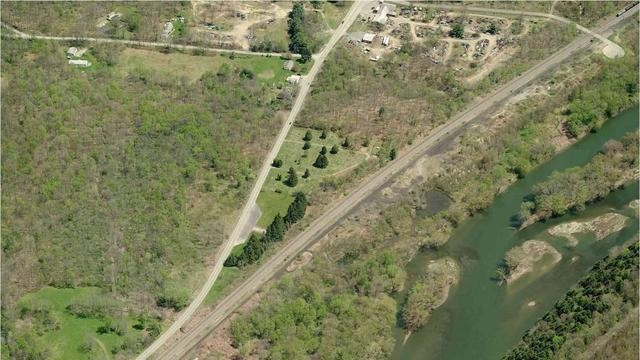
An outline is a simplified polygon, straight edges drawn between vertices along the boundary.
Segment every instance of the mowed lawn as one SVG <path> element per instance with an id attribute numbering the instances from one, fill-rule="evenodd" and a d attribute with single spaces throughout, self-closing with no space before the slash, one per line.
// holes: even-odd
<path id="1" fill-rule="evenodd" d="M 59 329 L 45 332 L 42 336 L 36 337 L 53 352 L 53 358 L 60 359 L 85 359 L 90 355 L 81 351 L 81 346 L 90 339 L 96 342 L 97 348 L 103 350 L 98 354 L 91 354 L 97 359 L 111 359 L 111 349 L 122 342 L 123 338 L 113 333 L 103 334 L 97 334 L 97 328 L 104 324 L 104 320 L 92 318 L 81 318 L 70 313 L 66 307 L 79 299 L 94 296 L 100 296 L 104 290 L 96 287 L 68 288 L 64 289 L 45 287 L 38 291 L 24 296 L 20 302 L 34 302 L 46 304 L 59 323 Z M 139 333 L 141 332 L 133 328 L 134 319 L 127 319 L 129 323 L 128 332 Z"/>
<path id="2" fill-rule="evenodd" d="M 280 168 L 272 168 L 257 200 L 258 205 L 262 211 L 262 215 L 258 222 L 259 227 L 266 227 L 273 219 L 277 213 L 284 215 L 293 198 L 293 194 L 299 191 L 309 194 L 315 191 L 319 191 L 321 182 L 332 177 L 338 177 L 348 173 L 349 169 L 354 168 L 367 159 L 365 153 L 345 149 L 341 145 L 344 139 L 327 130 L 327 139 L 320 139 L 321 130 L 310 130 L 312 134 L 311 147 L 306 150 L 301 149 L 304 144 L 303 137 L 308 129 L 304 128 L 293 127 L 289 133 L 277 157 L 284 162 Z M 313 165 L 323 146 L 327 147 L 328 166 L 322 170 L 313 166 Z M 290 187 L 284 183 L 288 176 L 288 170 L 292 167 L 296 171 L 298 178 L 298 184 L 294 187 Z M 337 154 L 330 154 L 332 145 L 336 145 L 340 148 Z M 308 168 L 311 177 L 304 179 L 303 175 Z M 275 180 L 280 175 L 280 180 Z"/>
<path id="3" fill-rule="evenodd" d="M 244 69 L 251 70 L 258 81 L 267 84 L 271 84 L 284 82 L 288 76 L 294 73 L 283 69 L 284 60 L 278 57 L 271 57 L 252 55 L 234 54 L 232 59 L 231 54 L 208 54 L 200 56 L 177 52 L 165 53 L 153 50 L 127 48 L 122 51 L 118 63 L 125 75 L 139 68 L 148 68 L 162 74 L 169 74 L 179 77 L 185 77 L 191 82 L 196 81 L 207 71 L 216 72 L 223 63 L 239 70 Z M 300 69 L 307 69 L 306 65 Z"/>

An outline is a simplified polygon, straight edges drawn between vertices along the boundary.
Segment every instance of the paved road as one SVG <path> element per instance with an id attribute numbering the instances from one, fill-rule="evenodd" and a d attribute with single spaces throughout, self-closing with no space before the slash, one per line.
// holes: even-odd
<path id="1" fill-rule="evenodd" d="M 477 101 L 470 105 L 467 110 L 458 115 L 449 122 L 435 129 L 432 134 L 410 148 L 389 164 L 367 178 L 347 196 L 338 201 L 320 218 L 315 221 L 303 232 L 289 241 L 274 255 L 265 261 L 248 279 L 221 301 L 212 313 L 182 336 L 179 340 L 163 353 L 158 355 L 158 359 L 174 360 L 182 358 L 225 319 L 254 294 L 264 283 L 272 278 L 286 266 L 288 262 L 319 239 L 367 198 L 381 189 L 393 177 L 422 157 L 425 153 L 439 149 L 442 140 L 461 131 L 472 122 L 508 99 L 513 93 L 568 59 L 577 52 L 590 46 L 591 35 L 583 35 L 556 53 L 484 98 Z M 637 12 L 637 6 L 633 11 L 611 21 L 601 27 L 598 32 L 603 33 Z M 348 16 L 355 16 L 351 11 Z"/>
<path id="2" fill-rule="evenodd" d="M 133 40 L 128 40 L 105 38 L 83 37 L 68 37 L 58 36 L 38 35 L 28 34 L 20 31 L 2 22 L 2 26 L 13 32 L 13 35 L 7 34 L 10 37 L 26 39 L 36 39 L 60 41 L 71 41 L 78 40 L 97 43 L 111 43 L 150 48 L 171 48 L 186 51 L 201 50 L 206 52 L 229 53 L 249 55 L 260 56 L 279 57 L 283 55 L 282 53 L 252 52 L 252 51 L 205 47 L 190 45 L 175 44 L 160 42 L 149 42 Z M 299 54 L 292 54 L 292 58 L 300 58 Z"/>
<path id="3" fill-rule="evenodd" d="M 300 111 L 305 98 L 308 93 L 311 83 L 319 71 L 328 54 L 357 17 L 364 2 L 353 3 L 340 26 L 335 30 L 330 39 L 321 52 L 316 57 L 313 65 L 308 74 L 303 77 L 299 86 L 298 94 L 287 119 L 282 128 L 271 150 L 263 163 L 253 188 L 243 208 L 239 218 L 230 236 L 222 245 L 218 251 L 213 268 L 205 283 L 189 306 L 184 310 L 170 327 L 143 352 L 136 359 L 146 359 L 160 348 L 177 333 L 179 329 L 187 323 L 201 304 L 222 270 L 223 264 L 234 246 L 246 240 L 240 237 L 245 225 L 249 222 L 259 194 L 270 170 L 272 161 L 277 155 L 296 117 Z M 174 359 L 179 356 L 172 356 L 180 347 L 166 353 L 162 358 Z"/>
<path id="4" fill-rule="evenodd" d="M 445 5 L 430 3 L 422 3 L 419 5 L 429 7 L 442 9 L 461 10 L 476 12 L 498 13 L 514 15 L 519 15 L 533 17 L 542 17 L 552 19 L 567 24 L 575 25 L 577 29 L 598 39 L 606 44 L 605 55 L 610 58 L 620 57 L 624 55 L 624 51 L 621 47 L 600 34 L 598 31 L 593 31 L 581 25 L 563 17 L 547 13 L 494 8 L 452 5 Z M 392 0 L 394 3 L 406 5 L 410 5 L 410 2 L 399 0 Z"/>

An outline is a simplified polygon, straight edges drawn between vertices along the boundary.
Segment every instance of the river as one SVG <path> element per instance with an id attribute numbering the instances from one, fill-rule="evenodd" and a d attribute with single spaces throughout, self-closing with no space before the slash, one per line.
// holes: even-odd
<path id="1" fill-rule="evenodd" d="M 399 328 L 395 329 L 396 347 L 393 354 L 394 359 L 410 359 L 467 360 L 498 359 L 517 343 L 523 334 L 600 259 L 607 255 L 611 248 L 624 243 L 637 236 L 639 223 L 637 219 L 626 206 L 632 199 L 638 199 L 638 182 L 612 193 L 605 199 L 588 206 L 586 210 L 576 215 L 572 214 L 533 225 L 521 231 L 516 231 L 511 225 L 524 197 L 528 195 L 534 184 L 544 180 L 554 171 L 585 164 L 599 151 L 607 140 L 621 138 L 625 133 L 638 129 L 638 107 L 626 111 L 606 122 L 598 132 L 590 134 L 532 171 L 509 187 L 485 212 L 470 219 L 457 229 L 446 245 L 439 249 L 420 251 L 407 267 L 409 278 L 406 288 L 423 272 L 429 260 L 451 255 L 462 267 L 462 276 L 458 285 L 451 289 L 447 302 L 433 312 L 425 326 L 411 335 L 403 346 L 404 331 Z M 492 279 L 497 265 L 509 249 L 529 239 L 547 240 L 559 250 L 563 257 L 561 261 L 547 271 L 528 274 L 509 285 L 498 286 Z M 547 228 L 562 222 L 591 217 L 608 212 L 612 209 L 633 217 L 622 231 L 596 242 L 593 235 L 581 235 L 579 245 L 574 248 L 567 248 L 564 243 L 546 233 Z M 526 305 L 535 300 L 536 306 Z"/>

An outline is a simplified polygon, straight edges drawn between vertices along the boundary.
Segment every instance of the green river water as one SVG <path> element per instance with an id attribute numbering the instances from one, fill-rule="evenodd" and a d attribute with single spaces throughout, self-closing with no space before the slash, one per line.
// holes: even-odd
<path id="1" fill-rule="evenodd" d="M 453 287 L 445 304 L 433 312 L 425 326 L 410 336 L 403 345 L 404 332 L 400 328 L 395 329 L 396 344 L 393 359 L 410 359 L 467 360 L 498 359 L 517 343 L 526 330 L 583 276 L 595 262 L 607 255 L 610 249 L 637 237 L 639 223 L 627 205 L 632 199 L 638 199 L 638 182 L 612 193 L 605 199 L 588 206 L 586 210 L 576 215 L 568 215 L 533 225 L 521 231 L 516 231 L 512 226 L 513 216 L 517 214 L 522 201 L 536 183 L 545 180 L 553 171 L 586 164 L 608 139 L 618 139 L 628 132 L 638 128 L 638 107 L 626 111 L 606 122 L 597 133 L 590 134 L 510 186 L 484 213 L 473 217 L 456 230 L 449 242 L 440 249 L 420 252 L 408 265 L 409 285 L 423 272 L 429 260 L 449 255 L 457 260 L 462 269 L 462 276 L 457 286 Z M 504 255 L 510 248 L 530 239 L 548 240 L 564 256 L 559 263 L 543 271 L 528 274 L 509 285 L 498 286 L 491 278 Z M 592 234 L 579 235 L 580 244 L 574 248 L 567 248 L 561 239 L 550 236 L 546 231 L 551 226 L 567 221 L 590 218 L 613 210 L 631 217 L 623 231 L 596 242 Z M 537 303 L 532 307 L 527 305 L 531 300 Z"/>

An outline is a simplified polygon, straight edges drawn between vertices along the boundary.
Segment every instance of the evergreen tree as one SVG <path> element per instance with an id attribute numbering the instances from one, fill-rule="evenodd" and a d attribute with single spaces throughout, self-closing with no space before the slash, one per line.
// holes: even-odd
<path id="1" fill-rule="evenodd" d="M 337 154 L 339 150 L 337 145 L 333 145 L 330 151 L 331 154 Z"/>
<path id="2" fill-rule="evenodd" d="M 327 150 L 326 146 L 322 146 L 322 148 L 320 152 L 320 154 L 325 155 L 326 155 L 327 151 Z"/>
<path id="3" fill-rule="evenodd" d="M 303 146 L 302 149 L 305 150 L 309 149 L 311 146 L 310 142 L 309 141 L 305 141 Z"/>
<path id="4" fill-rule="evenodd" d="M 313 137 L 311 132 L 309 131 L 311 130 L 307 130 L 303 138 L 304 141 L 308 141 L 312 140 L 312 136 Z"/>
<path id="5" fill-rule="evenodd" d="M 286 229 L 284 220 L 282 216 L 278 213 L 274 218 L 271 224 L 267 227 L 264 238 L 265 243 L 280 241 L 283 237 Z"/>
<path id="6" fill-rule="evenodd" d="M 346 137 L 342 145 L 344 148 L 348 148 L 350 146 L 350 142 L 348 137 Z"/>
<path id="7" fill-rule="evenodd" d="M 326 168 L 328 165 L 328 160 L 326 156 L 324 154 L 320 153 L 316 159 L 313 165 L 314 167 L 319 168 Z"/>
<path id="8" fill-rule="evenodd" d="M 391 150 L 389 155 L 390 159 L 390 160 L 394 160 L 396 158 L 397 154 L 396 149 L 394 148 L 392 149 Z"/>
<path id="9" fill-rule="evenodd" d="M 320 139 L 326 139 L 327 135 L 326 130 L 323 129 L 320 136 Z"/>
<path id="10" fill-rule="evenodd" d="M 262 238 L 254 234 L 252 234 L 243 249 L 243 252 L 239 260 L 238 265 L 242 266 L 253 263 L 258 260 L 263 253 L 265 249 Z"/>
<path id="11" fill-rule="evenodd" d="M 306 169 L 305 172 L 302 177 L 305 178 L 305 179 L 310 177 L 310 173 L 309 169 Z"/>
<path id="12" fill-rule="evenodd" d="M 281 167 L 283 163 L 282 160 L 278 159 L 274 159 L 271 165 L 274 167 L 279 168 Z"/>
<path id="13" fill-rule="evenodd" d="M 312 52 L 309 48 L 308 44 L 305 42 L 301 44 L 300 49 L 300 56 L 301 54 L 300 62 L 305 63 L 312 59 Z"/>
<path id="14" fill-rule="evenodd" d="M 287 227 L 289 227 L 304 217 L 307 205 L 307 201 L 306 197 L 302 192 L 298 192 L 295 196 L 294 200 L 289 207 L 285 216 L 284 221 Z"/>
<path id="15" fill-rule="evenodd" d="M 298 181 L 297 175 L 294 169 L 291 167 L 288 172 L 288 177 L 286 181 L 286 184 L 290 187 L 294 187 L 297 185 Z"/>

